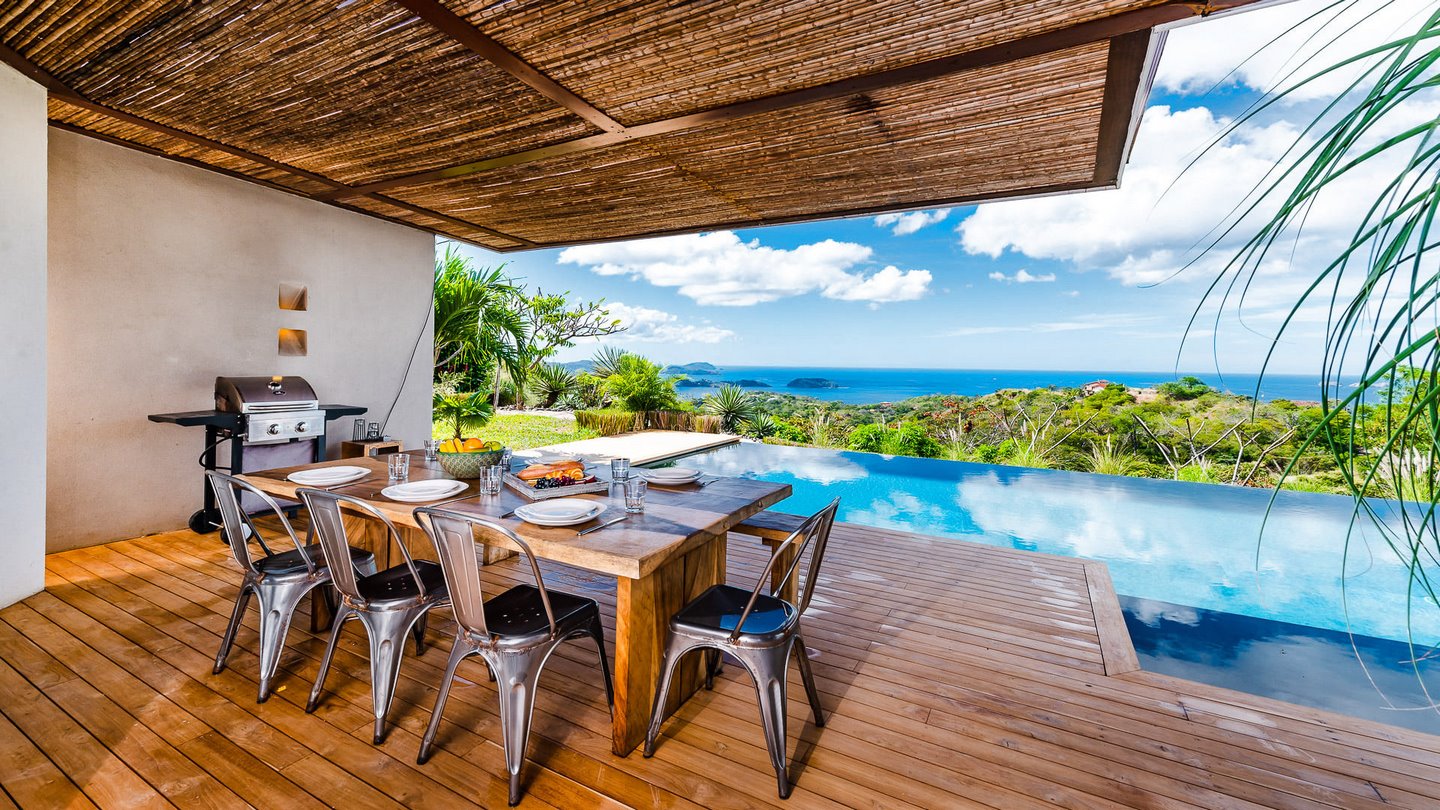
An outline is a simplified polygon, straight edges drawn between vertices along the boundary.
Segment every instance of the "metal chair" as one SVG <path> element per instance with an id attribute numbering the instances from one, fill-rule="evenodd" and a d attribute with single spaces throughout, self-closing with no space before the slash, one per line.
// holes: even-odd
<path id="1" fill-rule="evenodd" d="M 644 757 L 652 757 L 664 717 L 664 710 L 675 668 L 689 651 L 706 650 L 706 689 L 711 688 L 721 651 L 733 655 L 748 671 L 755 682 L 768 751 L 777 775 L 779 798 L 788 798 L 792 788 L 787 773 L 786 740 L 786 677 L 791 651 L 797 653 L 800 672 L 817 728 L 825 724 L 800 627 L 800 617 L 809 606 L 839 502 L 838 497 L 778 544 L 754 588 L 750 591 L 723 584 L 712 586 L 685 606 L 670 620 L 668 641 L 644 748 Z M 775 596 L 798 573 L 808 550 L 809 560 L 796 605 Z M 767 595 L 764 590 L 778 561 L 793 547 L 795 559 Z"/>
<path id="2" fill-rule="evenodd" d="M 417 656 L 423 654 L 427 611 L 449 601 L 441 567 L 435 562 L 413 560 L 393 522 L 363 500 L 318 489 L 299 489 L 298 493 L 308 508 L 325 556 L 331 561 L 332 579 L 341 597 L 331 632 L 305 711 L 313 712 L 318 706 L 323 687 L 344 623 L 358 618 L 368 634 L 371 671 L 375 745 L 383 743 L 387 733 L 386 720 L 398 680 L 406 637 L 413 634 Z M 341 504 L 379 520 L 388 530 L 389 539 L 404 555 L 404 564 L 357 577 L 356 568 L 334 565 L 348 546 Z"/>
<path id="3" fill-rule="evenodd" d="M 268 699 L 294 611 L 302 599 L 315 588 L 330 585 L 330 573 L 318 546 L 301 542 L 283 511 L 273 498 L 242 479 L 216 471 L 206 471 L 207 482 L 214 492 L 221 513 L 225 537 L 237 562 L 245 572 L 232 614 L 215 659 L 213 673 L 219 675 L 223 670 L 253 593 L 259 604 L 260 665 L 257 702 L 263 703 Z M 257 496 L 276 517 L 294 548 L 277 553 L 272 550 L 250 514 L 241 508 L 241 491 Z M 374 555 L 367 551 L 351 548 L 348 554 L 352 564 L 373 573 L 376 565 Z M 260 547 L 264 556 L 252 555 L 249 543 L 253 539 Z M 333 599 L 332 593 L 327 589 L 326 596 Z"/>
<path id="4" fill-rule="evenodd" d="M 458 664 L 471 655 L 482 657 L 498 682 L 501 727 L 509 779 L 509 805 L 514 805 L 522 798 L 521 777 L 538 680 L 548 657 L 567 639 L 588 636 L 596 643 L 607 699 L 613 712 L 614 698 L 598 604 L 592 599 L 546 589 L 538 563 L 527 543 L 507 528 L 470 516 L 433 508 L 418 508 L 414 514 L 435 545 L 451 598 L 458 630 L 428 727 L 421 742 L 418 763 L 427 763 Z M 505 538 L 522 550 L 530 564 L 536 585 L 517 585 L 487 601 L 483 597 L 475 537 L 476 530 L 492 539 Z"/>

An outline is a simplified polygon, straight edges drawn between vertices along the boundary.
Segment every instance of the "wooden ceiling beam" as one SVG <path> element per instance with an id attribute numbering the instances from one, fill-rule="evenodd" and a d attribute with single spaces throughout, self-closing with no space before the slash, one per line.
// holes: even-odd
<path id="1" fill-rule="evenodd" d="M 559 84 L 495 40 L 482 32 L 437 0 L 393 0 L 445 34 L 515 78 L 590 123 L 607 132 L 620 133 L 626 129 L 623 125 L 576 94 Z"/>
<path id="2" fill-rule="evenodd" d="M 336 199 L 361 197 L 394 206 L 444 222 L 528 247 L 536 246 L 532 241 L 375 193 L 360 191 L 340 181 L 236 147 L 97 103 L 82 95 L 8 46 L 0 42 L 0 61 L 46 88 L 50 95 L 67 104 L 160 134 L 233 156 L 327 186 L 333 190 L 330 194 L 308 194 L 288 188 L 292 193 L 352 211 L 361 210 L 350 206 L 337 204 Z M 193 165 L 203 165 L 216 171 L 234 176 L 244 174 L 233 172 L 134 143 L 137 149 Z M 51 124 L 72 131 L 85 132 L 107 142 L 118 142 L 124 139 L 87 131 L 83 128 L 51 120 Z M 285 186 L 251 178 L 255 182 L 280 188 Z"/>
<path id="3" fill-rule="evenodd" d="M 1094 182 L 1099 186 L 1117 186 L 1142 114 L 1166 36 L 1165 31 L 1140 31 L 1113 38 L 1110 42 L 1100 121 Z"/>
<path id="4" fill-rule="evenodd" d="M 322 197 L 333 198 L 383 191 L 440 180 L 452 179 L 503 167 L 585 152 L 627 141 L 674 133 L 710 124 L 721 123 L 825 100 L 868 93 L 904 84 L 940 78 L 983 67 L 987 67 L 1144 32 L 1155 27 L 1245 4 L 1247 0 L 1224 0 L 1219 4 L 1174 1 L 966 52 L 919 63 L 629 127 L 620 132 L 608 132 L 505 155 L 457 164 L 439 169 L 359 185 L 350 190 L 329 192 Z M 396 0 L 407 5 L 434 0 Z"/>

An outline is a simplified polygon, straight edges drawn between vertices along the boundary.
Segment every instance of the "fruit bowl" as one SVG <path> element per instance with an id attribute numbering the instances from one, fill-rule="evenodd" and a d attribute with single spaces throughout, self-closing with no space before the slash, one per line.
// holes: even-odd
<path id="1" fill-rule="evenodd" d="M 445 471 L 456 478 L 465 479 L 478 478 L 483 468 L 500 464 L 503 458 L 504 448 L 461 450 L 448 450 L 444 448 L 451 442 L 446 442 L 437 451 L 437 458 L 440 465 Z"/>

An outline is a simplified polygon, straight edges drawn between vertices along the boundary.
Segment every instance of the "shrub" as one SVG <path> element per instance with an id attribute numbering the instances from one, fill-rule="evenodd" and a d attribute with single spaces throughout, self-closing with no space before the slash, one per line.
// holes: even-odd
<path id="1" fill-rule="evenodd" d="M 563 366 L 548 363 L 540 366 L 535 372 L 529 389 L 540 407 L 552 407 L 563 398 L 575 392 L 578 387 L 577 377 Z"/>
<path id="2" fill-rule="evenodd" d="M 734 385 L 723 385 L 718 392 L 704 396 L 701 407 L 704 412 L 719 417 L 723 428 L 726 432 L 735 433 L 739 431 L 742 424 L 754 418 L 759 411 L 755 398 L 741 387 Z"/>
<path id="3" fill-rule="evenodd" d="M 847 437 L 847 445 L 849 449 L 864 452 L 882 452 L 886 429 L 877 424 L 865 424 L 851 430 Z"/>
<path id="4" fill-rule="evenodd" d="M 883 441 L 884 452 L 889 454 L 933 458 L 941 455 L 943 448 L 940 443 L 928 435 L 920 425 L 913 423 L 906 423 L 888 432 Z"/>
<path id="5" fill-rule="evenodd" d="M 1159 384 L 1156 388 L 1157 392 L 1173 400 L 1191 400 L 1212 392 L 1216 391 L 1202 380 L 1192 375 L 1187 375 L 1176 381 L 1172 381 Z"/>
<path id="6" fill-rule="evenodd" d="M 638 355 L 622 354 L 616 362 L 614 371 L 604 379 L 604 390 L 613 397 L 627 410 L 634 412 L 657 411 L 678 409 L 681 403 L 674 384 L 681 378 L 662 376 L 660 366 Z"/>

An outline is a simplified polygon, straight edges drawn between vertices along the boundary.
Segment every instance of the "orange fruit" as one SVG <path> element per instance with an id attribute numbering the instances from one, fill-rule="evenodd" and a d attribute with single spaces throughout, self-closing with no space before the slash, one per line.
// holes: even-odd
<path id="1" fill-rule="evenodd" d="M 477 438 L 469 438 L 464 441 L 463 447 L 466 452 L 484 450 L 485 442 Z"/>

